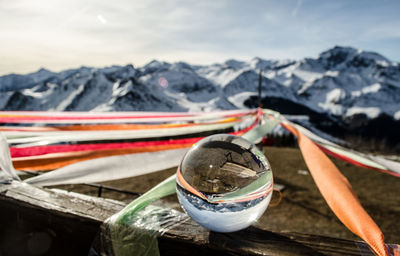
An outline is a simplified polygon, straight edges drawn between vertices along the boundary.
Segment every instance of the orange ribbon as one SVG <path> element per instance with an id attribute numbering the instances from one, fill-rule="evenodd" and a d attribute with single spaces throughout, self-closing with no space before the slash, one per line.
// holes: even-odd
<path id="1" fill-rule="evenodd" d="M 373 220 L 363 208 L 359 201 L 348 180 L 341 173 L 328 157 L 320 150 L 316 144 L 294 127 L 287 124 L 283 126 L 297 137 L 299 146 L 304 159 L 313 178 L 322 195 L 334 213 L 348 229 L 365 241 L 376 255 L 384 256 L 388 255 L 384 241 L 384 237 L 380 229 Z"/>
<path id="2" fill-rule="evenodd" d="M 58 126 L 47 126 L 43 127 L 27 126 L 23 127 L 15 126 L 10 127 L 6 126 L 4 127 L 0 127 L 0 131 L 43 131 L 86 131 L 109 130 L 146 130 L 153 129 L 174 128 L 195 126 L 225 123 L 235 122 L 239 122 L 244 119 L 240 117 L 229 117 L 231 118 L 226 118 L 216 121 L 211 122 L 195 123 L 173 124 L 174 123 L 160 124 L 82 124 Z"/>
<path id="3" fill-rule="evenodd" d="M 166 150 L 183 148 L 192 146 L 192 142 L 187 144 L 169 144 L 153 146 L 149 146 L 133 148 L 119 149 L 92 150 L 86 151 L 82 151 L 68 152 L 47 154 L 42 156 L 22 157 L 13 159 L 13 164 L 15 169 L 20 170 L 41 171 L 57 169 L 67 165 L 82 161 L 87 160 L 104 157 L 117 155 L 159 151 Z"/>

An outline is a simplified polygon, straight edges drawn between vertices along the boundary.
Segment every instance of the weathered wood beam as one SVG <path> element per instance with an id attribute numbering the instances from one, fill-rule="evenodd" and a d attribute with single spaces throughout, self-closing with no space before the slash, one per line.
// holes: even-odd
<path id="1" fill-rule="evenodd" d="M 48 255 L 54 253 L 58 255 L 86 255 L 97 232 L 102 222 L 109 217 L 123 208 L 125 204 L 119 201 L 88 196 L 56 189 L 41 189 L 18 181 L 11 184 L 0 186 L 0 251 L 1 255 L 25 255 L 34 254 L 42 251 Z M 252 227 L 235 233 L 217 233 L 208 231 L 189 218 L 187 220 L 176 225 L 166 232 L 158 236 L 158 242 L 161 255 L 301 255 L 361 255 L 355 241 L 312 235 L 293 233 L 277 233 Z"/>

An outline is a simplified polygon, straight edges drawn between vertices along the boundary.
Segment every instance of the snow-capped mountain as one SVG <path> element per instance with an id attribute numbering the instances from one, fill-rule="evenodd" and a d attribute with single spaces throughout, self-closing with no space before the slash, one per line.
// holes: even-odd
<path id="1" fill-rule="evenodd" d="M 180 62 L 172 63 L 153 61 L 143 67 L 135 68 L 131 65 L 100 68 L 83 67 L 57 73 L 42 69 L 35 73 L 24 75 L 12 74 L 0 77 L 0 109 L 5 110 L 110 111 L 136 110 L 169 111 L 209 111 L 215 109 L 230 109 L 256 106 L 257 85 L 260 69 L 262 73 L 262 94 L 264 107 L 272 107 L 289 114 L 301 113 L 322 116 L 338 125 L 356 128 L 383 117 L 395 123 L 400 122 L 400 64 L 389 60 L 377 53 L 363 51 L 348 47 L 337 46 L 320 54 L 315 58 L 308 58 L 301 60 L 266 60 L 255 58 L 247 62 L 234 60 L 229 60 L 224 63 L 205 66 L 195 66 Z"/>

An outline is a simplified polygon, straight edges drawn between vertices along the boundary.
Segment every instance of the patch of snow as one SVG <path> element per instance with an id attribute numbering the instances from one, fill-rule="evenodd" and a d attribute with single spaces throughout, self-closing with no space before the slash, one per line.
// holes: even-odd
<path id="1" fill-rule="evenodd" d="M 351 94 L 352 97 L 360 97 L 362 95 L 362 91 L 353 91 Z"/>
<path id="2" fill-rule="evenodd" d="M 283 82 L 284 87 L 285 86 L 288 87 L 292 84 L 292 80 L 290 79 L 289 79 Z"/>
<path id="3" fill-rule="evenodd" d="M 374 93 L 378 92 L 382 87 L 380 83 L 376 83 L 369 86 L 365 87 L 360 90 L 355 91 L 351 92 L 352 97 L 359 97 L 363 94 Z"/>
<path id="4" fill-rule="evenodd" d="M 379 66 L 388 67 L 389 65 L 390 64 L 386 61 L 377 61 L 377 64 L 381 65 Z"/>
<path id="5" fill-rule="evenodd" d="M 326 96 L 325 102 L 322 102 L 318 103 L 318 106 L 334 115 L 340 116 L 343 112 L 343 105 L 339 103 L 344 100 L 346 97 L 346 93 L 343 89 L 337 88 L 336 88 L 327 93 Z"/>
<path id="6" fill-rule="evenodd" d="M 337 77 L 339 75 L 339 71 L 333 71 L 329 70 L 325 72 L 324 75 L 326 76 Z"/>
<path id="7" fill-rule="evenodd" d="M 84 84 L 81 84 L 77 89 L 72 91 L 64 100 L 62 100 L 60 104 L 53 109 L 49 109 L 52 110 L 59 111 L 63 111 L 72 103 L 76 96 L 83 92 L 84 88 Z"/>
<path id="8" fill-rule="evenodd" d="M 355 107 L 348 108 L 346 113 L 345 116 L 347 117 L 352 116 L 358 114 L 364 114 L 368 116 L 368 118 L 373 119 L 377 117 L 378 117 L 381 112 L 380 108 L 376 107 L 359 107 L 355 106 Z"/>
<path id="9" fill-rule="evenodd" d="M 362 91 L 364 94 L 377 92 L 378 91 L 380 90 L 382 86 L 378 83 L 376 83 L 372 85 L 364 88 L 363 87 Z"/>
<path id="10" fill-rule="evenodd" d="M 57 84 L 49 83 L 47 83 L 46 86 L 38 85 L 32 88 L 28 89 L 26 89 L 22 91 L 24 95 L 33 97 L 38 99 L 51 98 L 52 95 L 57 88 L 58 86 Z"/>
<path id="11" fill-rule="evenodd" d="M 334 89 L 330 92 L 326 94 L 326 101 L 329 102 L 334 103 L 338 103 L 338 102 L 346 97 L 346 93 L 343 89 L 337 88 L 335 89 Z"/>
<path id="12" fill-rule="evenodd" d="M 252 96 L 257 96 L 257 93 L 251 92 L 241 92 L 243 93 L 239 93 L 232 96 L 228 97 L 229 102 L 231 102 L 235 107 L 240 108 L 247 108 L 244 104 L 245 100 Z"/>
<path id="13" fill-rule="evenodd" d="M 326 96 L 325 102 L 321 103 L 323 102 L 318 103 L 318 106 L 334 115 L 342 115 L 343 111 L 343 106 L 339 103 L 346 97 L 346 93 L 343 89 L 337 88 L 336 88 L 327 93 Z"/>
<path id="14" fill-rule="evenodd" d="M 297 94 L 301 95 L 302 94 L 315 83 L 312 83 L 315 81 L 306 81 L 302 86 L 297 92 Z"/>
<path id="15" fill-rule="evenodd" d="M 334 115 L 341 116 L 343 112 L 343 106 L 341 105 L 334 104 L 332 103 L 327 102 L 323 103 L 318 103 L 318 106 L 322 108 L 323 110 L 327 110 L 330 113 Z"/>
<path id="16" fill-rule="evenodd" d="M 265 77 L 269 79 L 272 79 L 276 77 L 276 72 L 274 71 L 269 71 L 267 72 L 266 72 L 262 75 Z"/>
<path id="17" fill-rule="evenodd" d="M 266 60 L 256 57 L 257 58 L 253 58 L 248 64 L 251 69 L 260 70 L 260 69 L 263 70 L 263 73 L 270 70 L 284 66 L 288 66 L 293 63 L 296 63 L 292 60 L 287 60 L 289 59 L 281 60 Z"/>
<path id="18" fill-rule="evenodd" d="M 286 86 L 288 86 L 291 84 L 292 80 L 292 78 L 290 74 L 289 73 L 271 72 L 264 75 L 267 78 L 275 81 Z"/>
<path id="19" fill-rule="evenodd" d="M 298 61 L 296 62 L 292 65 L 290 65 L 284 68 L 279 69 L 277 73 L 279 74 L 277 75 L 280 75 L 288 73 L 292 74 L 294 71 L 298 70 L 301 64 L 302 63 Z"/>
<path id="20" fill-rule="evenodd" d="M 243 71 L 242 70 L 226 69 L 216 68 L 208 69 L 204 68 L 206 69 L 201 69 L 197 71 L 198 74 L 203 77 L 209 80 L 215 85 L 219 85 L 223 88 L 224 87 L 230 82 L 240 75 Z"/>
<path id="21" fill-rule="evenodd" d="M 394 114 L 394 119 L 396 120 L 400 120 L 400 110 L 398 111 Z"/>

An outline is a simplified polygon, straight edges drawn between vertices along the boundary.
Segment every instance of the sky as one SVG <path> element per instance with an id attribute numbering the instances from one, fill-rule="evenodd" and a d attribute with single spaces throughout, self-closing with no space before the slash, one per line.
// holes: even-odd
<path id="1" fill-rule="evenodd" d="M 56 71 L 83 66 L 99 67 L 132 64 L 136 67 L 141 66 L 155 59 L 168 62 L 183 61 L 193 64 L 206 64 L 220 63 L 229 59 L 250 60 L 255 57 L 267 59 L 301 59 L 305 57 L 316 57 L 321 52 L 337 45 L 354 47 L 359 49 L 377 52 L 394 61 L 400 61 L 400 0 L 274 0 L 98 0 L 0 0 L 0 75 L 11 73 L 30 73 L 42 68 Z"/>

